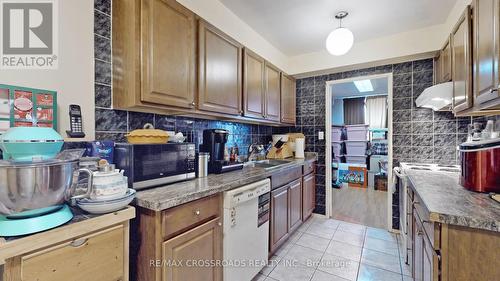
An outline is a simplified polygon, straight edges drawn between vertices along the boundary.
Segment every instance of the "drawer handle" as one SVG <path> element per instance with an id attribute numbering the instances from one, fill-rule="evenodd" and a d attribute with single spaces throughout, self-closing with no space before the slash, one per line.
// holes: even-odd
<path id="1" fill-rule="evenodd" d="M 193 213 L 198 216 L 201 214 L 200 210 L 197 210 Z"/>
<path id="2" fill-rule="evenodd" d="M 490 90 L 490 94 L 491 92 L 492 94 L 496 92 L 498 92 L 498 88 L 493 88 Z"/>
<path id="3" fill-rule="evenodd" d="M 75 247 L 76 248 L 81 246 L 87 243 L 85 242 L 88 242 L 88 238 L 84 238 L 86 239 L 81 239 L 72 241 L 70 244 L 71 247 Z"/>

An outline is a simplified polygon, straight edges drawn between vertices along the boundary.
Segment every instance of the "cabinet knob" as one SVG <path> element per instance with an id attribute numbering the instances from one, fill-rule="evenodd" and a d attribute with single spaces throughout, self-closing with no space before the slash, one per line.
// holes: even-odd
<path id="1" fill-rule="evenodd" d="M 222 222 L 218 222 L 218 226 L 222 226 Z"/>
<path id="2" fill-rule="evenodd" d="M 199 211 L 201 210 L 197 210 L 193 213 L 198 216 L 199 216 L 201 212 Z"/>
<path id="3" fill-rule="evenodd" d="M 491 90 L 490 88 L 490 93 L 493 93 L 498 92 L 498 88 L 492 88 Z"/>
<path id="4" fill-rule="evenodd" d="M 196 104 L 195 100 L 194 102 L 193 100 L 191 103 L 191 106 L 195 106 Z"/>
<path id="5" fill-rule="evenodd" d="M 71 247 L 79 247 L 85 244 L 88 240 L 87 238 L 85 239 L 81 239 L 72 241 L 70 244 Z"/>
<path id="6" fill-rule="evenodd" d="M 422 236 L 423 234 L 424 233 L 420 230 L 418 230 L 417 233 L 418 236 Z"/>

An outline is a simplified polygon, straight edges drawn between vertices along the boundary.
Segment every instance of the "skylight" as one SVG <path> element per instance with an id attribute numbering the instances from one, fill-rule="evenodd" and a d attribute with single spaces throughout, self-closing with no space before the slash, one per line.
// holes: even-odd
<path id="1" fill-rule="evenodd" d="M 359 92 L 371 92 L 374 90 L 372 85 L 371 80 L 361 80 L 357 81 L 354 81 L 354 83 Z"/>

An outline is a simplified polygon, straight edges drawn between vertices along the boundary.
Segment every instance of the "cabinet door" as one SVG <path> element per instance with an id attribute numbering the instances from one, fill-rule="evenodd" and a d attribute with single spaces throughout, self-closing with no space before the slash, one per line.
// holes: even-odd
<path id="1" fill-rule="evenodd" d="M 426 237 L 423 241 L 424 243 L 423 248 L 424 252 L 423 257 L 423 280 L 425 281 L 429 281 L 438 280 L 439 274 L 438 265 L 439 261 L 436 252 L 434 251 L 430 242 Z"/>
<path id="2" fill-rule="evenodd" d="M 261 57 L 247 49 L 244 49 L 244 54 L 243 89 L 244 111 L 244 115 L 248 117 L 259 118 L 265 118 L 265 99 L 264 78 L 265 60 Z"/>
<path id="3" fill-rule="evenodd" d="M 452 77 L 452 60 L 451 47 L 450 40 L 448 39 L 445 44 L 441 51 L 440 58 L 441 56 L 442 68 L 442 75 L 441 77 L 442 81 L 440 82 L 446 82 L 451 81 Z"/>
<path id="4" fill-rule="evenodd" d="M 315 207 L 315 175 L 316 174 L 312 173 L 303 177 L 303 203 L 302 218 L 304 222 L 312 213 Z"/>
<path id="5" fill-rule="evenodd" d="M 442 83 L 442 75 L 443 69 L 442 71 L 443 65 L 442 58 L 439 51 L 439 53 L 434 59 L 434 79 L 436 84 L 441 83 Z"/>
<path id="6" fill-rule="evenodd" d="M 162 280 L 167 281 L 202 280 L 211 281 L 222 280 L 221 268 L 217 266 L 204 266 L 203 264 L 196 266 L 191 263 L 194 261 L 213 261 L 222 260 L 222 232 L 219 223 L 219 217 L 175 237 L 163 243 L 163 261 L 172 263 L 172 265 L 164 265 Z"/>
<path id="7" fill-rule="evenodd" d="M 289 191 L 289 232 L 293 232 L 297 227 L 299 227 L 302 221 L 302 183 L 300 179 L 294 181 L 290 184 Z"/>
<path id="8" fill-rule="evenodd" d="M 473 104 L 472 83 L 472 59 L 471 36 L 471 16 L 470 7 L 468 6 L 454 28 L 451 34 L 452 58 L 452 72 L 453 94 L 453 108 L 454 112 L 459 112 L 471 108 Z"/>
<path id="9" fill-rule="evenodd" d="M 417 222 L 418 218 L 415 217 L 415 212 L 413 211 L 414 215 L 413 216 L 413 231 L 412 235 L 413 239 L 413 259 L 412 257 L 413 265 L 413 279 L 416 281 L 423 281 L 423 258 L 424 252 L 423 248 L 424 246 L 423 237 L 424 233 L 421 227 Z"/>
<path id="10" fill-rule="evenodd" d="M 187 108 L 194 108 L 195 74 L 195 17 L 193 13 L 173 0 L 142 0 L 142 14 L 141 19 L 142 39 L 142 84 L 141 101 L 163 105 Z"/>
<path id="11" fill-rule="evenodd" d="M 239 115 L 242 113 L 241 89 L 242 57 L 242 45 L 219 30 L 202 20 L 200 20 L 198 28 L 199 30 L 198 47 L 199 53 L 198 57 L 199 75 L 198 100 L 198 109 L 228 114 Z"/>
<path id="12" fill-rule="evenodd" d="M 479 104 L 494 100 L 500 97 L 498 92 L 499 80 L 499 71 L 498 67 L 499 59 L 499 17 L 500 9 L 498 0 L 474 0 L 473 3 L 473 10 L 474 14 L 473 21 L 474 37 L 473 41 L 474 59 L 474 83 L 475 103 Z"/>
<path id="13" fill-rule="evenodd" d="M 273 252 L 285 241 L 288 236 L 289 224 L 288 211 L 289 207 L 288 190 L 289 186 L 287 185 L 275 190 L 271 192 L 271 199 L 270 242 L 270 251 Z"/>
<path id="14" fill-rule="evenodd" d="M 124 277 L 124 253 L 129 253 L 127 248 L 124 252 L 125 239 L 123 227 L 121 225 L 91 235 L 31 254 L 21 257 L 21 263 L 18 265 L 21 270 L 22 280 L 37 280 L 42 281 L 65 280 L 84 281 L 89 280 L 89 276 L 93 276 L 93 280 L 111 281 L 120 280 L 127 280 L 128 276 Z"/>
<path id="15" fill-rule="evenodd" d="M 296 120 L 296 84 L 295 79 L 287 75 L 283 74 L 281 76 L 281 122 L 289 124 L 295 124 Z"/>
<path id="16" fill-rule="evenodd" d="M 281 88 L 280 84 L 281 76 L 280 70 L 269 63 L 266 61 L 265 65 L 265 118 L 268 120 L 280 122 L 281 94 Z"/>

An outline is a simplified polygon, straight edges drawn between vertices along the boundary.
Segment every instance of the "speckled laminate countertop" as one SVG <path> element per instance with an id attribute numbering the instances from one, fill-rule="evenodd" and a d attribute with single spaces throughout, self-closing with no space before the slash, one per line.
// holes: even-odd
<path id="1" fill-rule="evenodd" d="M 459 184 L 459 173 L 450 173 L 436 172 L 412 170 L 413 171 L 406 171 L 412 188 L 416 192 L 423 202 L 422 202 L 430 213 L 430 220 L 436 222 L 447 224 L 487 230 L 491 231 L 500 232 L 500 204 L 489 197 L 488 194 L 472 192 L 467 190 Z"/>
<path id="2" fill-rule="evenodd" d="M 268 171 L 262 168 L 254 167 L 245 167 L 241 170 L 229 172 L 221 174 L 211 174 L 207 177 L 203 178 L 197 178 L 192 180 L 170 184 L 137 192 L 134 205 L 156 211 L 160 211 L 221 192 L 245 185 L 254 182 L 270 177 L 274 173 L 288 169 L 292 167 L 302 166 L 306 162 L 316 161 L 317 157 L 315 153 L 306 153 L 306 159 L 296 159 L 290 160 L 290 163 Z"/>

